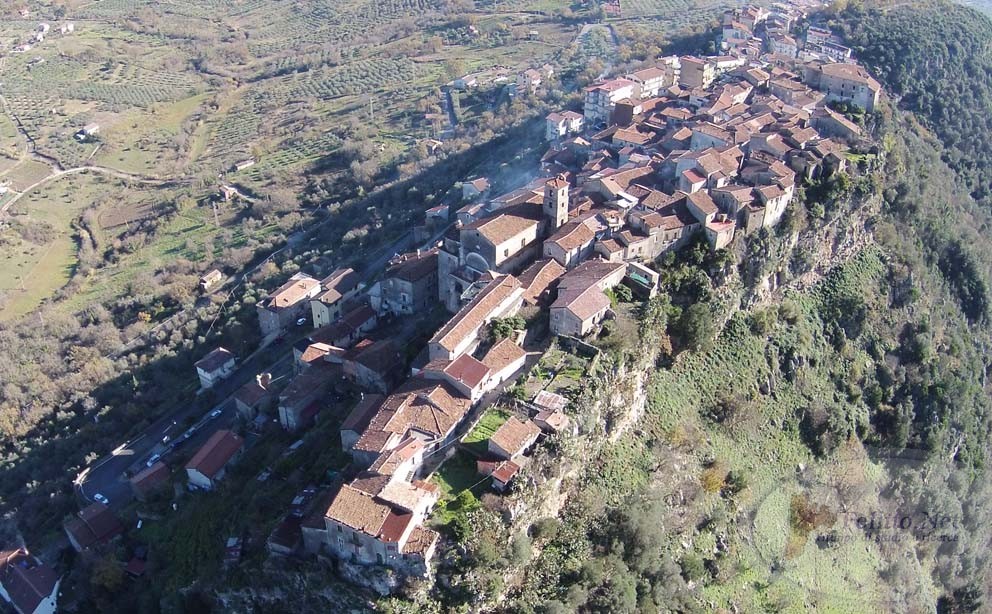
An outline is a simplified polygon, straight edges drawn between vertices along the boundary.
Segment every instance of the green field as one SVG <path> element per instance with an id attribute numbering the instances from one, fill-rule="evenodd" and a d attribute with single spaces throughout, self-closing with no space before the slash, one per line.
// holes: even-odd
<path id="1" fill-rule="evenodd" d="M 337 153 L 353 143 L 373 143 L 373 169 L 404 158 L 421 139 L 435 135 L 437 128 L 425 116 L 438 111 L 437 88 L 452 78 L 452 70 L 512 72 L 553 60 L 575 37 L 575 28 L 502 7 L 494 13 L 481 2 L 472 20 L 479 28 L 473 35 L 459 16 L 443 16 L 444 4 L 435 0 L 392 0 L 376 3 L 315 1 L 287 10 L 279 0 L 223 1 L 176 0 L 165 4 L 143 0 L 108 0 L 68 4 L 65 17 L 56 17 L 44 3 L 26 20 L 13 15 L 0 23 L 0 41 L 28 40 L 42 20 L 54 26 L 43 42 L 33 42 L 29 52 L 7 54 L 0 62 L 3 101 L 0 105 L 0 182 L 16 194 L 39 184 L 56 169 L 90 166 L 183 185 L 183 192 L 199 201 L 216 191 L 218 182 L 234 181 L 262 198 L 275 191 L 298 193 L 307 182 L 340 176 L 351 160 Z M 135 279 L 149 279 L 178 257 L 207 265 L 226 248 L 257 245 L 279 229 L 270 217 L 262 228 L 243 225 L 243 211 L 221 210 L 216 229 L 212 212 L 195 208 L 162 222 L 133 249 L 118 249 L 119 226 L 155 216 L 179 192 L 114 182 L 100 187 L 110 198 L 96 214 L 114 229 L 98 239 L 119 253 L 76 283 L 66 305 L 71 309 L 121 296 Z M 95 202 L 90 180 L 57 180 L 24 197 L 20 216 L 49 216 L 59 238 L 41 245 L 4 242 L 0 254 L 15 265 L 0 276 L 0 291 L 8 293 L 2 318 L 25 314 L 69 280 L 76 260 L 71 223 Z M 98 124 L 99 132 L 81 143 L 74 135 L 85 125 Z M 232 174 L 232 165 L 249 157 L 258 161 L 251 168 Z M 22 272 L 39 278 L 22 292 L 17 277 Z M 63 19 L 75 21 L 75 32 L 62 34 L 57 29 Z M 467 119 L 478 119 L 487 106 L 479 103 Z"/>
<path id="2" fill-rule="evenodd" d="M 52 238 L 40 244 L 17 238 L 9 230 L 4 236 L 13 242 L 4 246 L 5 264 L 0 271 L 0 295 L 6 299 L 0 311 L 0 319 L 7 319 L 28 313 L 70 279 L 76 260 L 76 244 L 72 223 L 85 208 L 95 203 L 100 191 L 99 187 L 80 177 L 67 177 L 48 184 L 28 194 L 15 204 L 10 211 L 12 220 L 19 222 L 48 224 L 52 229 Z"/>

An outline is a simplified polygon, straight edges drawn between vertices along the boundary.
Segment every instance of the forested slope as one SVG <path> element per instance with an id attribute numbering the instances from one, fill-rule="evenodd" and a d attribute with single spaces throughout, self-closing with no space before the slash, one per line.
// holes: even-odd
<path id="1" fill-rule="evenodd" d="M 943 0 L 928 0 L 924 2 L 901 3 L 892 8 L 852 3 L 836 15 L 831 25 L 845 36 L 860 62 L 866 65 L 883 84 L 888 92 L 899 99 L 899 106 L 912 112 L 941 139 L 945 147 L 943 157 L 967 184 L 973 196 L 985 205 L 992 206 L 992 165 L 987 164 L 992 151 L 992 45 L 992 20 L 975 9 Z"/>

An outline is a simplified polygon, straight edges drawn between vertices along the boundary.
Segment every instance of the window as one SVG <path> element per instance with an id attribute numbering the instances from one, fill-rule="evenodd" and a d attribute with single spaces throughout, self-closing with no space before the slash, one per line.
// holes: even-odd
<path id="1" fill-rule="evenodd" d="M 508 257 L 509 255 L 509 249 L 507 248 L 508 249 L 504 249 L 504 257 Z"/>

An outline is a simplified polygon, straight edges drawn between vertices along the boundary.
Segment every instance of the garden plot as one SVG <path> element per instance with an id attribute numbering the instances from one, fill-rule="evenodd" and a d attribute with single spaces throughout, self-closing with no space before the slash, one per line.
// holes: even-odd
<path id="1" fill-rule="evenodd" d="M 26 160 L 16 165 L 12 168 L 4 175 L 4 180 L 10 181 L 10 189 L 18 192 L 22 192 L 45 178 L 52 173 L 52 169 L 43 163 L 31 160 Z"/>

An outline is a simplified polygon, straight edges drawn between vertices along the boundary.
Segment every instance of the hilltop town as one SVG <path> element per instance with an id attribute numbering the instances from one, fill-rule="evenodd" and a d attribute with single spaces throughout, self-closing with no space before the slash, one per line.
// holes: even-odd
<path id="1" fill-rule="evenodd" d="M 650 300 L 658 291 L 663 256 L 702 243 L 712 252 L 731 249 L 763 229 L 783 224 L 807 187 L 846 172 L 851 153 L 871 147 L 861 120 L 878 107 L 882 87 L 828 30 L 805 23 L 807 7 L 791 3 L 769 9 L 749 5 L 723 14 L 715 56 L 666 56 L 584 88 L 581 108 L 552 111 L 543 122 L 548 148 L 531 180 L 508 193 L 493 193 L 487 177 L 465 177 L 460 202 L 439 204 L 425 211 L 418 249 L 391 256 L 384 270 L 370 276 L 346 267 L 320 278 L 297 272 L 255 305 L 264 347 L 276 347 L 302 327 L 313 328 L 293 346 L 293 360 L 282 376 L 264 373 L 233 391 L 235 427 L 213 428 L 219 410 L 181 432 L 170 433 L 127 479 L 130 495 L 142 502 L 172 487 L 171 454 L 185 441 L 210 433 L 181 465 L 186 491 L 213 491 L 271 422 L 300 438 L 317 424 L 334 423 L 349 463 L 323 483 L 297 492 L 265 543 L 272 556 L 316 555 L 337 560 L 345 577 L 383 591 L 397 588 L 402 577 L 432 577 L 434 557 L 443 538 L 432 518 L 442 501 L 458 497 L 458 489 L 436 477 L 448 462 L 469 462 L 472 482 L 500 495 L 525 478 L 533 449 L 547 441 L 575 436 L 581 427 L 570 414 L 568 394 L 528 376 L 552 348 L 595 357 L 598 337 L 607 324 L 625 319 L 630 303 Z M 0 564 L 0 581 L 20 611 L 53 611 L 60 581 L 39 560 L 20 550 L 6 553 Z M 82 555 L 97 553 L 127 531 L 105 495 L 84 493 L 92 501 L 63 526 L 70 544 Z M 195 374 L 204 392 L 222 388 L 243 358 L 222 347 L 205 349 Z M 243 540 L 234 535 L 225 542 L 225 563 L 237 564 Z M 363 566 L 393 571 L 390 581 L 364 579 Z M 139 553 L 127 565 L 127 574 L 143 575 L 147 553 Z M 215 270 L 201 279 L 203 290 L 223 280 L 223 274 Z"/>
<path id="2" fill-rule="evenodd" d="M 440 205 L 426 212 L 426 231 L 442 230 L 441 238 L 413 252 L 395 256 L 382 276 L 366 287 L 352 270 L 339 270 L 321 280 L 299 273 L 257 306 L 262 333 L 273 336 L 303 320 L 317 328 L 296 350 L 297 375 L 278 399 L 281 426 L 296 431 L 318 419 L 316 399 L 344 379 L 364 392 L 340 426 L 341 443 L 351 456 L 350 478 L 321 497 L 307 519 L 290 519 L 282 534 L 285 552 L 329 553 L 343 562 L 390 567 L 403 574 L 427 577 L 441 535 L 427 524 L 442 492 L 430 476 L 486 418 L 488 408 L 535 363 L 548 339 L 584 347 L 606 321 L 615 317 L 618 298 L 648 300 L 658 289 L 657 259 L 702 237 L 711 250 L 725 250 L 736 240 L 781 223 L 796 204 L 797 187 L 845 172 L 849 149 L 866 145 L 864 133 L 851 116 L 874 111 L 882 91 L 879 85 L 826 30 L 809 26 L 796 43 L 803 12 L 793 5 L 770 11 L 749 5 L 724 15 L 719 57 L 663 57 L 653 65 L 585 87 L 583 109 L 552 112 L 546 119 L 547 150 L 537 179 L 506 194 L 490 194 L 486 177 L 465 181 L 463 206 Z M 527 451 L 544 438 L 567 437 L 573 432 L 565 396 L 541 389 L 514 402 L 515 410 L 492 429 L 477 458 L 478 477 L 500 492 L 511 486 L 529 460 Z M 439 304 L 449 314 L 424 347 L 416 347 L 409 371 L 400 369 L 410 336 L 377 332 L 401 322 L 423 321 Z"/>

